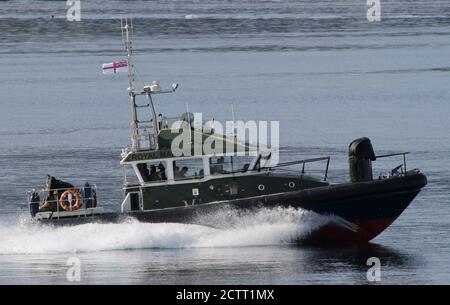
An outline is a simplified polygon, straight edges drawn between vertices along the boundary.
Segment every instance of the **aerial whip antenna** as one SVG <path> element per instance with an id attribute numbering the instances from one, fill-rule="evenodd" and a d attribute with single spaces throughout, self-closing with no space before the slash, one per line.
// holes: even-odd
<path id="1" fill-rule="evenodd" d="M 122 43 L 126 49 L 126 47 L 124 37 L 123 24 L 123 20 L 122 16 L 120 17 L 121 27 Z"/>

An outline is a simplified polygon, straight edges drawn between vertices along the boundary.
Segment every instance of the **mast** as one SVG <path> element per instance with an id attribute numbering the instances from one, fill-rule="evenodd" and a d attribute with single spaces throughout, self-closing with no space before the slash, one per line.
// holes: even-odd
<path id="1" fill-rule="evenodd" d="M 124 23 L 122 19 L 121 20 L 122 39 L 127 53 L 128 73 L 128 88 L 127 90 L 130 97 L 131 109 L 131 150 L 134 152 L 142 150 L 158 150 L 158 140 L 159 128 L 153 100 L 151 95 L 155 94 L 175 92 L 179 84 L 173 84 L 171 90 L 162 91 L 159 83 L 154 81 L 151 85 L 146 85 L 140 90 L 136 90 L 134 86 L 134 73 L 133 50 L 133 23 L 132 18 L 126 18 Z M 137 108 L 147 108 L 150 113 L 147 119 L 139 120 Z M 141 95 L 147 98 L 146 104 L 142 105 L 138 105 L 136 102 L 136 98 Z"/>
<path id="2" fill-rule="evenodd" d="M 132 38 L 131 40 L 130 29 L 132 32 L 132 19 L 125 18 L 125 25 L 121 18 L 121 24 L 122 38 L 127 54 L 128 71 L 127 75 L 128 79 L 128 86 L 127 90 L 130 97 L 131 107 L 131 128 L 132 132 L 131 139 L 131 146 L 132 151 L 136 151 L 140 150 L 138 123 L 137 115 L 136 98 L 133 85 L 134 78 L 133 63 L 132 57 L 133 53 Z M 131 20 L 129 25 L 128 20 Z"/>
<path id="3" fill-rule="evenodd" d="M 123 21 L 121 18 L 122 40 L 123 42 L 127 53 L 128 71 L 128 78 L 129 84 L 128 91 L 131 96 L 134 89 L 133 86 L 134 76 L 133 67 L 134 69 L 132 58 L 133 51 L 132 40 L 133 27 L 131 17 L 130 19 L 126 18 L 125 20 L 125 24 L 124 26 Z M 130 20 L 130 24 L 128 24 L 128 20 Z"/>

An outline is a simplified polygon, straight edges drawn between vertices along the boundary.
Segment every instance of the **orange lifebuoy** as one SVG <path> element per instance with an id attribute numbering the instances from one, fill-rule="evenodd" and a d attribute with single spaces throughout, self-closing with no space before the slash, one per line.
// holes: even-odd
<path id="1" fill-rule="evenodd" d="M 69 189 L 62 194 L 59 201 L 60 206 L 66 211 L 74 211 L 80 208 L 81 206 L 81 197 L 78 191 L 74 189 Z M 75 198 L 75 204 L 72 205 L 67 199 L 68 199 L 69 195 L 74 196 Z"/>

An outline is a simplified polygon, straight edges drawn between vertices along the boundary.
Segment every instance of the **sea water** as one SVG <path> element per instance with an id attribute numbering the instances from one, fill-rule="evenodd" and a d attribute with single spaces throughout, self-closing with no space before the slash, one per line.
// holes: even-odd
<path id="1" fill-rule="evenodd" d="M 378 257 L 381 263 L 381 284 L 450 283 L 450 178 L 450 104 L 450 3 L 442 1 L 382 1 L 381 22 L 368 22 L 366 1 L 300 1 L 278 0 L 246 1 L 94 1 L 82 0 L 81 21 L 67 22 L 65 1 L 0 1 L 0 283 L 66 283 L 67 260 L 74 256 L 81 261 L 81 283 L 192 284 L 367 284 L 367 258 Z M 391 227 L 367 245 L 343 247 L 314 247 L 298 245 L 294 242 L 333 219 L 294 209 L 267 209 L 253 215 L 209 215 L 209 221 L 227 220 L 218 228 L 178 224 L 143 224 L 129 219 L 120 224 L 92 224 L 61 228 L 31 225 L 27 223 L 26 190 L 42 186 L 46 173 L 80 185 L 87 181 L 97 184 L 99 201 L 109 210 L 117 210 L 122 200 L 122 172 L 119 164 L 121 148 L 129 146 L 130 118 L 126 75 L 102 76 L 101 64 L 125 57 L 121 42 L 119 17 L 132 15 L 135 28 L 135 61 L 138 68 L 137 85 L 159 80 L 164 86 L 176 82 L 181 85 L 175 94 L 159 96 L 155 100 L 157 111 L 169 116 L 175 116 L 189 110 L 220 121 L 231 120 L 233 103 L 235 119 L 280 121 L 281 161 L 331 155 L 330 180 L 336 182 L 348 180 L 347 148 L 353 139 L 363 136 L 370 137 L 377 154 L 411 151 L 406 160 L 408 168 L 420 168 L 428 177 L 429 183 L 411 205 Z M 401 158 L 375 162 L 375 175 L 403 163 Z"/>

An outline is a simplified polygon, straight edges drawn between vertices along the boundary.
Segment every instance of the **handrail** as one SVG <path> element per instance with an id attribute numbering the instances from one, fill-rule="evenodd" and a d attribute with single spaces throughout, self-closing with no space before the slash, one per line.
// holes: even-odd
<path id="1" fill-rule="evenodd" d="M 325 156 L 327 157 L 322 157 L 306 159 L 303 160 L 280 163 L 275 166 L 269 167 L 269 171 L 270 170 L 274 168 L 278 168 L 293 165 L 302 164 L 302 167 L 301 174 L 305 174 L 305 164 L 310 163 L 327 160 L 325 161 L 327 161 L 323 180 L 326 181 L 327 180 L 329 167 L 331 157 L 329 156 Z"/>
<path id="2" fill-rule="evenodd" d="M 55 203 L 58 214 L 58 219 L 60 210 L 59 207 L 59 202 L 60 198 L 53 199 L 47 200 L 47 196 L 42 196 L 45 194 L 49 195 L 52 191 L 53 192 L 57 194 L 58 192 L 73 189 L 81 190 L 82 187 L 71 187 L 67 188 L 61 188 L 49 189 L 43 188 L 34 190 L 39 194 L 40 199 L 39 204 L 40 205 L 41 205 L 46 202 L 51 203 Z M 83 201 L 88 200 L 96 200 L 96 206 L 98 206 L 98 203 L 97 188 L 96 184 L 93 184 L 88 187 L 90 188 L 94 191 L 90 197 L 83 197 L 82 199 Z M 27 196 L 27 203 L 30 207 L 32 195 L 33 191 L 28 191 L 26 192 Z M 85 210 L 85 215 L 87 215 L 86 212 L 87 207 L 83 206 L 85 207 L 80 208 Z"/>
<path id="3" fill-rule="evenodd" d="M 393 156 L 406 155 L 411 153 L 409 152 L 401 152 L 403 153 L 398 153 L 388 154 L 376 156 L 375 155 L 376 159 L 381 158 L 389 157 Z"/>
<path id="4" fill-rule="evenodd" d="M 406 171 L 406 155 L 411 153 L 409 152 L 402 152 L 400 153 L 387 154 L 383 155 L 375 156 L 376 159 L 385 158 L 387 157 L 400 156 L 402 155 L 403 157 L 403 166 L 405 173 Z"/>
<path id="5" fill-rule="evenodd" d="M 244 171 L 242 169 L 234 171 L 228 172 L 225 174 L 233 174 L 245 172 L 259 172 L 264 169 L 268 171 L 268 172 L 274 169 L 293 165 L 302 164 L 301 175 L 305 174 L 305 164 L 310 163 L 321 161 L 327 161 L 325 169 L 324 178 L 323 180 L 326 181 L 328 177 L 328 173 L 331 156 L 327 156 L 326 157 L 322 157 L 306 159 L 302 160 L 286 162 L 277 164 L 277 165 L 266 167 L 249 169 Z"/>
<path id="6" fill-rule="evenodd" d="M 274 168 L 287 166 L 292 165 L 309 163 L 318 162 L 316 161 L 330 160 L 330 156 L 325 156 L 327 157 L 322 157 L 306 159 L 302 160 L 280 163 L 274 166 L 269 167 L 271 168 Z"/>

